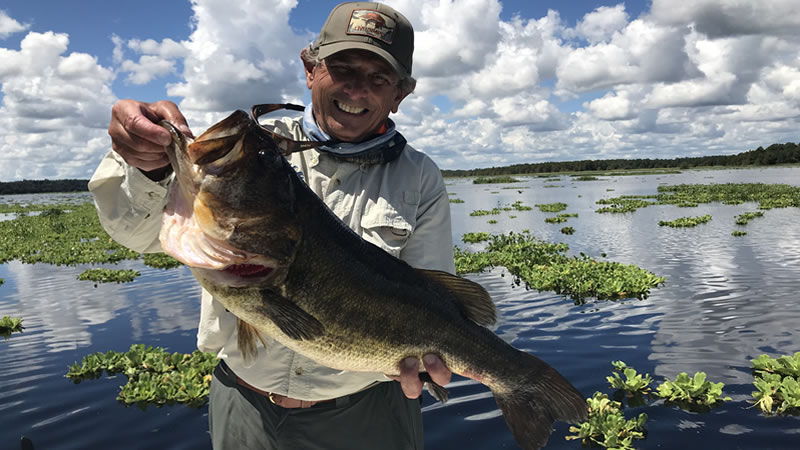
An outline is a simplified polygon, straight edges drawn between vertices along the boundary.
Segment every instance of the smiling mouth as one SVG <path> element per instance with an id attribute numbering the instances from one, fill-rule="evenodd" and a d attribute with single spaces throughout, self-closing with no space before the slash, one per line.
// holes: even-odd
<path id="1" fill-rule="evenodd" d="M 334 103 L 338 109 L 344 112 L 351 114 L 362 114 L 369 111 L 365 108 L 358 107 L 345 104 L 337 100 L 334 100 Z"/>

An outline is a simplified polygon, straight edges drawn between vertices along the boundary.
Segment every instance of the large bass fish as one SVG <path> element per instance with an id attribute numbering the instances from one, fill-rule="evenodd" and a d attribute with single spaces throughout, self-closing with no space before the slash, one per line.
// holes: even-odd
<path id="1" fill-rule="evenodd" d="M 438 355 L 451 371 L 489 386 L 517 442 L 524 450 L 541 448 L 548 440 L 554 420 L 575 422 L 587 419 L 585 398 L 551 366 L 534 356 L 513 348 L 486 327 L 495 322 L 495 307 L 487 292 L 479 284 L 444 272 L 415 269 L 364 240 L 342 223 L 299 177 L 283 155 L 272 135 L 243 111 L 236 111 L 191 142 L 168 122 L 160 122 L 174 138 L 167 151 L 176 177 L 171 186 L 160 237 L 164 251 L 189 266 L 201 285 L 239 319 L 240 346 L 244 354 L 254 355 L 258 336 L 265 335 L 327 367 L 343 370 L 399 374 L 399 362 L 410 355 L 420 359 L 429 352 Z"/>

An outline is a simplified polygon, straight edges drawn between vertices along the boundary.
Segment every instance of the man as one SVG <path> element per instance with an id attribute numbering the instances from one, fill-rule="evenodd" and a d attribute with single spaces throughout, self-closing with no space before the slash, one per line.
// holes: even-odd
<path id="1" fill-rule="evenodd" d="M 413 90 L 416 82 L 412 77 L 413 29 L 405 17 L 386 5 L 375 3 L 344 3 L 334 8 L 315 42 L 301 52 L 312 101 L 301 118 L 276 120 L 272 125 L 276 131 L 294 139 L 329 142 L 323 147 L 293 154 L 288 158 L 306 182 L 346 224 L 365 239 L 416 267 L 454 272 L 448 198 L 440 172 L 430 158 L 407 145 L 388 117 Z M 237 345 L 236 318 L 203 290 L 197 347 L 217 354 L 222 361 L 213 374 L 208 415 L 214 448 L 321 449 L 420 449 L 423 445 L 419 396 L 422 388 L 415 357 L 398 361 L 397 382 L 383 374 L 344 372 L 324 367 L 272 341 L 259 348 L 255 361 L 245 360 Z M 165 101 L 150 104 L 123 99 L 114 105 L 109 129 L 113 150 L 102 161 L 90 183 L 102 224 L 115 240 L 137 251 L 161 252 L 158 235 L 171 172 L 164 148 L 170 141 L 169 133 L 154 123 L 165 118 L 191 137 L 188 125 L 175 104 Z M 450 371 L 434 355 L 425 355 L 423 363 L 433 380 L 442 386 L 450 381 Z"/>

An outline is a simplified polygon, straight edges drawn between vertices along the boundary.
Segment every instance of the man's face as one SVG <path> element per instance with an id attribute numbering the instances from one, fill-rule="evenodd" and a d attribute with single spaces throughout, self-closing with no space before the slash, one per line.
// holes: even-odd
<path id="1" fill-rule="evenodd" d="M 307 86 L 311 90 L 314 115 L 322 130 L 336 139 L 347 142 L 360 142 L 376 132 L 385 122 L 390 112 L 396 112 L 399 105 L 405 96 L 398 87 L 398 77 L 390 65 L 379 56 L 371 52 L 356 50 L 347 50 L 331 55 L 321 64 L 312 68 L 306 67 Z"/>

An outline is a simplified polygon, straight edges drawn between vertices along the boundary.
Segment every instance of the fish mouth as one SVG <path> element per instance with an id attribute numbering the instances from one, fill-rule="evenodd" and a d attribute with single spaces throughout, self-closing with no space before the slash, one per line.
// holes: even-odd
<path id="1" fill-rule="evenodd" d="M 277 267 L 257 264 L 232 264 L 222 269 L 209 269 L 205 268 L 191 267 L 192 272 L 198 277 L 220 286 L 237 287 L 262 287 L 267 286 L 274 277 L 277 272 Z"/>

